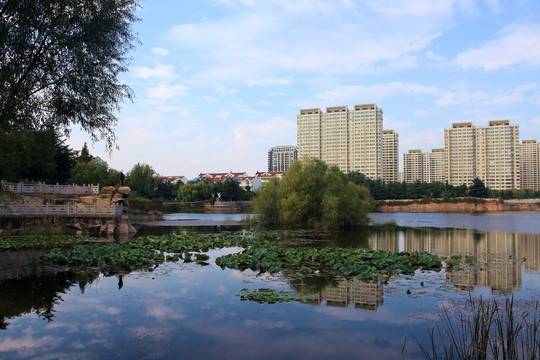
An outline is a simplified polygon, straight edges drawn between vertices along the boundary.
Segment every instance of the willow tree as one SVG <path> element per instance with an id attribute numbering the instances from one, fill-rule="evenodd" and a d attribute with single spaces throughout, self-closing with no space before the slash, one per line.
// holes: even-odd
<path id="1" fill-rule="evenodd" d="M 136 0 L 0 0 L 0 131 L 6 132 L 23 130 L 32 131 L 48 126 L 62 131 L 67 135 L 71 126 L 76 125 L 88 133 L 93 141 L 104 140 L 109 150 L 113 147 L 116 140 L 113 130 L 117 122 L 115 112 L 119 110 L 121 102 L 132 97 L 131 89 L 117 78 L 126 71 L 130 52 L 136 39 L 132 32 L 132 24 L 139 19 L 133 14 L 138 5 Z"/>
<path id="2" fill-rule="evenodd" d="M 373 205 L 373 200 L 367 188 L 353 183 L 335 166 L 330 167 L 320 160 L 314 159 L 307 159 L 295 162 L 285 174 L 281 180 L 274 180 L 263 185 L 257 194 L 254 206 L 255 212 L 259 214 L 260 220 L 264 225 L 290 227 L 339 227 L 351 225 L 364 224 L 368 222 L 368 214 Z"/>

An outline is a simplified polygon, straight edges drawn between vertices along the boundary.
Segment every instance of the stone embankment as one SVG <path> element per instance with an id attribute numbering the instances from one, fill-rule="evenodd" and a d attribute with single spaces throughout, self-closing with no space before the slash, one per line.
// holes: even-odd
<path id="1" fill-rule="evenodd" d="M 381 201 L 378 208 L 378 212 L 388 213 L 395 212 L 434 213 L 478 213 L 487 212 L 510 211 L 535 211 L 540 210 L 540 199 L 506 200 L 502 201 L 497 199 L 468 199 L 463 201 L 451 202 L 436 201 L 426 202 L 419 200 L 385 201 Z"/>
<path id="2" fill-rule="evenodd" d="M 12 216 L 0 218 L 0 235 L 18 235 L 22 233 L 28 228 L 51 227 L 60 229 L 66 233 L 78 235 L 91 235 L 109 237 L 115 235 L 122 235 L 136 232 L 136 230 L 129 221 L 126 212 L 119 216 L 79 216 L 72 214 L 65 216 Z M 102 188 L 100 194 L 91 196 L 79 196 L 75 195 L 58 197 L 42 196 L 36 194 L 29 196 L 25 195 L 17 196 L 12 199 L 11 203 L 22 203 L 30 205 L 36 205 L 53 204 L 58 205 L 72 203 L 76 203 L 85 205 L 108 206 L 114 206 L 115 204 L 124 205 L 124 212 L 127 208 L 128 198 L 131 192 L 130 187 L 114 187 L 110 186 Z"/>

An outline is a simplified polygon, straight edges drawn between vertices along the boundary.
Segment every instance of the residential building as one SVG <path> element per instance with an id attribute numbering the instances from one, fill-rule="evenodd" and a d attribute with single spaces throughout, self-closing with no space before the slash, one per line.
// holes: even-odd
<path id="1" fill-rule="evenodd" d="M 429 182 L 429 158 L 428 153 L 424 153 L 418 149 L 409 150 L 409 152 L 404 154 L 404 160 L 403 181 L 410 183 L 418 181 L 421 182 Z"/>
<path id="2" fill-rule="evenodd" d="M 187 184 L 188 181 L 189 183 L 189 179 L 187 177 L 183 176 L 159 176 L 161 177 L 156 177 L 156 180 L 165 183 L 169 182 L 172 184 L 177 184 L 178 182 L 182 182 L 183 184 Z"/>
<path id="3" fill-rule="evenodd" d="M 331 165 L 336 165 L 345 172 L 359 171 L 371 179 L 382 178 L 383 174 L 382 127 L 382 110 L 375 104 L 354 105 L 354 110 L 350 111 L 347 106 L 327 107 L 325 114 L 319 109 L 302 109 L 297 117 L 297 132 L 298 158 L 315 158 L 320 159 Z"/>
<path id="4" fill-rule="evenodd" d="M 399 135 L 393 130 L 383 130 L 383 174 L 382 179 L 386 182 L 398 182 L 398 173 L 399 169 L 398 165 L 399 149 Z"/>
<path id="5" fill-rule="evenodd" d="M 292 163 L 297 159 L 297 146 L 288 145 L 286 146 L 280 146 L 272 147 L 268 152 L 268 172 L 286 172 L 289 168 Z"/>
<path id="6" fill-rule="evenodd" d="M 535 140 L 523 140 L 521 146 L 520 170 L 521 180 L 521 188 L 523 189 L 540 190 L 540 144 Z"/>
<path id="7" fill-rule="evenodd" d="M 444 148 L 434 148 L 429 155 L 429 176 L 430 182 L 440 182 L 445 183 L 447 180 L 447 173 L 448 171 L 447 166 L 447 162 L 446 153 Z"/>
<path id="8" fill-rule="evenodd" d="M 256 172 L 254 177 L 260 179 L 262 183 L 266 183 L 267 182 L 274 177 L 280 179 L 283 175 L 283 173 L 281 172 Z"/>
<path id="9" fill-rule="evenodd" d="M 249 175 L 245 172 L 230 172 L 228 173 L 203 173 L 199 174 L 198 178 L 199 180 L 216 182 L 228 180 L 237 180 L 237 181 L 241 178 L 247 177 Z"/>
<path id="10" fill-rule="evenodd" d="M 520 151 L 519 140 L 519 125 L 510 125 L 510 120 L 489 121 L 488 127 L 474 127 L 471 122 L 453 123 L 451 129 L 445 129 L 445 148 L 447 159 L 447 166 L 448 182 L 452 185 L 458 186 L 463 184 L 470 185 L 477 176 L 489 188 L 497 190 L 520 188 L 519 155 Z"/>

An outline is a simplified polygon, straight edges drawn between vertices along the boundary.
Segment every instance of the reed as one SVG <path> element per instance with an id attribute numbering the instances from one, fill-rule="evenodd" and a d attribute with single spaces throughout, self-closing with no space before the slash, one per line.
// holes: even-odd
<path id="1" fill-rule="evenodd" d="M 440 323 L 429 330 L 429 343 L 426 347 L 415 336 L 411 337 L 418 346 L 426 359 L 476 359 L 480 360 L 489 359 L 502 360 L 525 359 L 540 359 L 540 303 L 537 299 L 528 310 L 517 310 L 513 297 L 500 303 L 496 299 L 490 300 L 468 298 L 467 302 L 467 312 L 454 317 L 446 307 L 440 315 Z M 408 338 L 405 338 L 402 354 L 403 355 Z"/>

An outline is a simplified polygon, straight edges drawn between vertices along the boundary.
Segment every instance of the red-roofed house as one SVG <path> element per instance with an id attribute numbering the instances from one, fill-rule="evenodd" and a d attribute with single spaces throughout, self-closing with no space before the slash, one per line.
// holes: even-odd
<path id="1" fill-rule="evenodd" d="M 169 180 L 172 184 L 176 184 L 180 181 L 186 184 L 189 180 L 187 177 L 183 176 L 160 176 L 155 179 L 164 183 L 168 182 Z"/>

